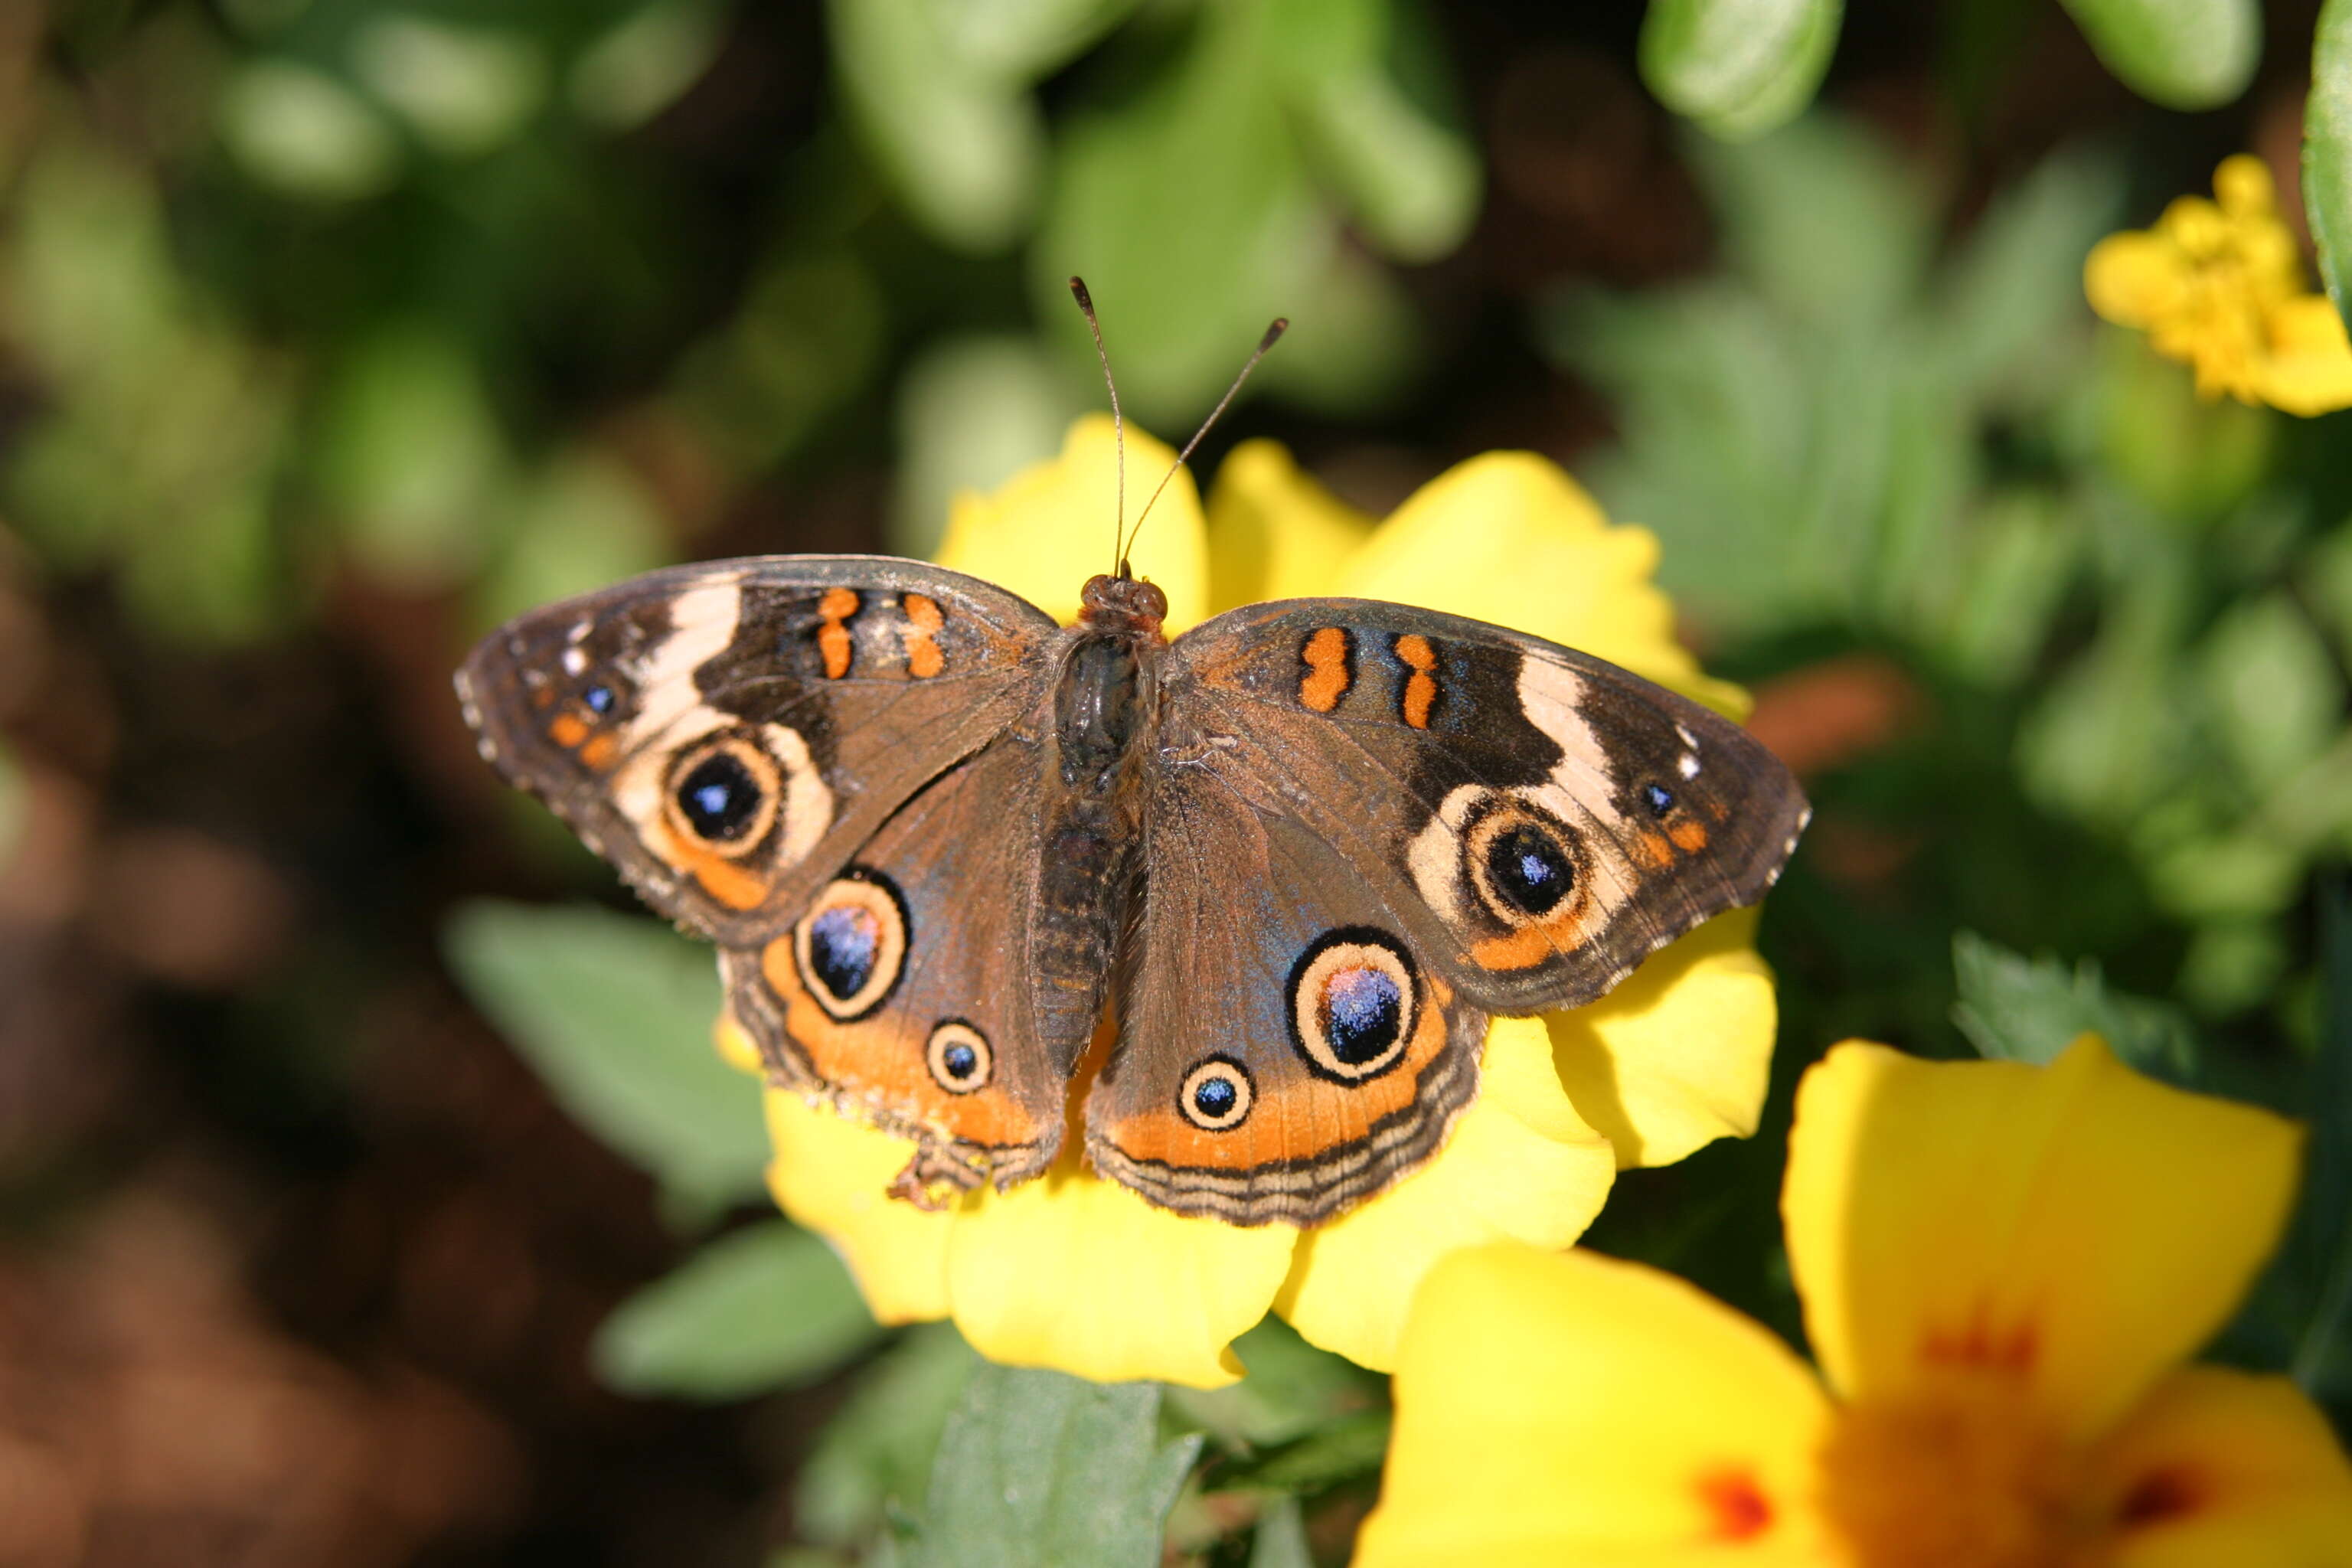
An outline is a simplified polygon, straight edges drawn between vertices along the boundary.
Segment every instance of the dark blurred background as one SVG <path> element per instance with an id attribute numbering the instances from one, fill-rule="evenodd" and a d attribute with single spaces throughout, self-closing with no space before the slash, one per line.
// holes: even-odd
<path id="1" fill-rule="evenodd" d="M 997 483 L 1101 395 L 1062 277 L 1088 275 L 1130 414 L 1181 439 L 1276 312 L 1298 327 L 1200 458 L 1271 434 L 1348 500 L 1377 515 L 1455 459 L 1500 446 L 1550 455 L 1665 541 L 1664 574 L 1711 665 L 1759 691 L 1758 728 L 1806 774 L 1824 810 L 1763 931 L 1784 982 L 1782 1082 L 1835 1037 L 1858 1032 L 1937 1055 L 1968 1049 L 1967 988 L 2056 989 L 2195 1079 L 2291 1105 L 2331 994 L 2317 913 L 2352 837 L 2352 506 L 2342 425 L 2217 404 L 2082 305 L 2081 255 L 2252 149 L 2292 191 L 2314 5 L 2272 3 L 2253 85 L 2222 109 L 2184 114 L 2135 98 L 2049 0 L 1853 6 L 1814 112 L 1761 142 L 1719 143 L 1662 110 L 1637 73 L 1638 5 L 878 0 L 0 0 L 0 1564 L 826 1563 L 794 1483 L 849 1374 L 747 1402 L 627 1397 L 591 1369 L 599 1323 L 709 1226 L 759 1212 L 755 1189 L 693 1209 L 575 1121 L 455 982 L 444 932 L 467 900 L 587 899 L 627 910 L 610 876 L 477 763 L 447 688 L 463 648 L 504 615 L 667 561 L 763 551 L 926 550 L 957 487 Z M 1769 1215 L 1780 1144 L 1767 1137 L 1628 1182 L 1597 1240 L 1657 1257 L 1786 1322 Z"/>

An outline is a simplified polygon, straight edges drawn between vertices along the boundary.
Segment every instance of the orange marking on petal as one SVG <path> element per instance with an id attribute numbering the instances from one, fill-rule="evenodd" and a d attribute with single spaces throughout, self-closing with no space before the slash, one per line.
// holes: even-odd
<path id="1" fill-rule="evenodd" d="M 1987 1310 L 1979 1304 L 1966 1325 L 1958 1331 L 1931 1331 L 1920 1341 L 1920 1359 L 1933 1364 L 1991 1367 L 2018 1372 L 2029 1370 L 2038 1358 L 2038 1333 L 2030 1321 L 2004 1330 L 1993 1326 Z"/>
<path id="2" fill-rule="evenodd" d="M 944 667 L 944 657 L 935 639 L 945 620 L 936 602 L 921 595 L 907 594 L 901 602 L 908 622 L 904 634 L 908 673 L 919 679 L 937 676 Z"/>
<path id="3" fill-rule="evenodd" d="M 1745 1542 L 1763 1533 L 1770 1526 L 1774 1513 L 1769 1501 L 1752 1475 L 1743 1470 L 1728 1469 L 1701 1477 L 1696 1489 L 1709 1515 L 1708 1540 L 1727 1542 Z"/>
<path id="4" fill-rule="evenodd" d="M 568 750 L 578 748 L 590 733 L 590 725 L 573 713 L 566 712 L 557 716 L 549 725 L 548 733 L 558 745 Z"/>
<path id="5" fill-rule="evenodd" d="M 1436 666 L 1436 657 L 1428 640 L 1416 633 L 1399 637 L 1393 645 L 1398 658 L 1413 670 L 1402 695 L 1402 712 L 1406 722 L 1415 729 L 1426 729 L 1440 689 L 1431 673 Z"/>
<path id="6" fill-rule="evenodd" d="M 2184 1466 L 2156 1470 L 2137 1480 L 2126 1497 L 2117 1513 L 2118 1522 L 2127 1529 L 2169 1522 L 2197 1510 L 2204 1503 L 2206 1489 L 2200 1475 Z"/>
<path id="7" fill-rule="evenodd" d="M 1327 713 L 1334 709 L 1351 685 L 1349 634 L 1341 627 L 1327 626 L 1316 630 L 1302 647 L 1301 656 L 1309 671 L 1300 682 L 1299 700 L 1313 711 Z"/>
<path id="8" fill-rule="evenodd" d="M 846 587 L 837 586 L 828 590 L 819 602 L 818 610 L 823 621 L 815 636 L 826 678 L 839 679 L 847 674 L 852 665 L 854 643 L 845 623 L 859 609 L 859 595 Z"/>
<path id="9" fill-rule="evenodd" d="M 1675 824 L 1668 829 L 1668 834 L 1676 847 L 1686 853 L 1696 853 L 1705 848 L 1708 842 L 1708 833 L 1702 824 L 1685 819 Z"/>

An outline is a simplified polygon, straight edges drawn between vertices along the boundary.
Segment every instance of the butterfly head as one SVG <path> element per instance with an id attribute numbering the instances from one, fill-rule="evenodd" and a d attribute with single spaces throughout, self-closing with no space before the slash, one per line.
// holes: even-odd
<path id="1" fill-rule="evenodd" d="M 1097 574 L 1088 580 L 1082 590 L 1079 626 L 1088 629 L 1118 632 L 1156 639 L 1169 610 L 1164 592 L 1151 583 L 1128 575 L 1123 569 L 1119 575 Z"/>

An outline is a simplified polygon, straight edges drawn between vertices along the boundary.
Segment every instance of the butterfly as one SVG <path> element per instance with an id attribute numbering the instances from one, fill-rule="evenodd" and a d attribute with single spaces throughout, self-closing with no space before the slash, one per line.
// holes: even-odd
<path id="1" fill-rule="evenodd" d="M 1648 953 L 1773 883 L 1809 816 L 1799 786 L 1762 744 L 1713 711 L 1598 658 L 1485 623 L 1391 603 L 1317 598 L 1248 605 L 1166 639 L 1161 590 L 1127 574 L 1093 577 L 1070 627 L 988 582 L 910 559 L 788 554 L 676 567 L 519 617 L 480 643 L 456 679 L 483 755 L 512 782 L 541 797 L 662 913 L 717 945 L 729 1002 L 774 1079 L 915 1142 L 900 1196 L 1034 1178 L 1062 1151 L 1066 1101 L 1107 1005 L 1118 1032 L 1084 1101 L 1084 1153 L 1097 1171 L 1165 1208 L 1244 1224 L 1326 1221 L 1425 1163 L 1475 1095 L 1487 1017 L 1573 1006 L 1605 994 Z"/>
<path id="2" fill-rule="evenodd" d="M 1003 588 L 930 563 L 883 556 L 772 555 L 671 568 L 520 616 L 480 642 L 455 679 L 484 759 L 554 809 L 658 911 L 716 945 L 730 1012 L 756 1043 L 770 1079 L 914 1142 L 892 1194 L 928 1207 L 988 1182 L 1003 1189 L 1042 1174 L 1063 1151 L 1074 1088 L 1090 1065 L 1080 1137 L 1093 1169 L 1163 1208 L 1245 1225 L 1326 1222 L 1427 1163 L 1475 1093 L 1488 1018 L 1574 1006 L 1607 994 L 1647 955 L 1724 910 L 1759 900 L 1792 853 L 1810 811 L 1789 771 L 1755 738 L 1707 709 L 1603 660 L 1496 626 L 1399 604 L 1327 597 L 1244 605 L 1167 639 L 1162 590 L 1131 574 L 1121 547 L 1116 571 L 1089 579 L 1069 627 Z M 1108 1007 L 1117 1034 L 1097 1066 L 1088 1053 Z M 1083 284 L 1072 289 L 1101 342 Z"/>

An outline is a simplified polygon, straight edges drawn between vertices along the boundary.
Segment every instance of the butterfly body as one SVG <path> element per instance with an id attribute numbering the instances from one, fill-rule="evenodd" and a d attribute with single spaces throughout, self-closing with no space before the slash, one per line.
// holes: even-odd
<path id="1" fill-rule="evenodd" d="M 1482 623 L 1377 601 L 1304 600 L 1243 607 L 1167 640 L 1160 591 L 1123 575 L 1094 578 L 1067 628 L 1002 589 L 937 567 L 880 557 L 771 557 L 674 569 L 524 616 L 484 640 L 457 679 L 486 757 L 562 814 L 662 911 L 718 945 L 730 1005 L 777 1081 L 915 1141 L 895 1194 L 913 1199 L 1045 1173 L 1076 1130 L 1090 1164 L 1160 1205 L 1244 1224 L 1327 1219 L 1419 1166 L 1475 1095 L 1486 1019 L 1588 1002 L 1706 915 L 1761 897 L 1804 826 L 1803 797 L 1770 753 L 1717 715 L 1602 661 Z M 1118 1035 L 1098 1063 L 1088 1049 L 1107 1012 Z"/>

